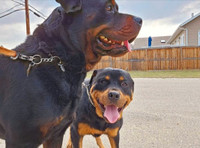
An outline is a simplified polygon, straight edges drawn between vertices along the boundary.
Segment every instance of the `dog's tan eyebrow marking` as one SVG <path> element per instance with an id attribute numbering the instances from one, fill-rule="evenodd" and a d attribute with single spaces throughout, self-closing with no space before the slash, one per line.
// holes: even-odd
<path id="1" fill-rule="evenodd" d="M 122 81 L 124 80 L 124 77 L 122 76 L 120 76 L 119 80 Z"/>
<path id="2" fill-rule="evenodd" d="M 107 80 L 110 80 L 110 76 L 106 75 L 108 76 L 105 76 L 106 81 Z"/>

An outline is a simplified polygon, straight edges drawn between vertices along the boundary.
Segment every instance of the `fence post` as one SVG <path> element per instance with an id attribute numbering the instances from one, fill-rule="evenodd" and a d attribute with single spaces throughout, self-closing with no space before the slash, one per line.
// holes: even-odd
<path id="1" fill-rule="evenodd" d="M 110 67 L 113 67 L 112 58 L 113 57 L 109 57 L 110 65 Z"/>
<path id="2" fill-rule="evenodd" d="M 181 70 L 183 70 L 183 52 L 182 47 L 180 48 L 181 52 Z"/>
<path id="3" fill-rule="evenodd" d="M 197 69 L 199 69 L 199 62 L 200 58 L 199 51 L 200 47 L 198 47 L 197 50 Z"/>
<path id="4" fill-rule="evenodd" d="M 148 49 L 146 47 L 146 51 L 145 62 L 146 60 L 145 65 L 146 63 L 145 69 L 147 72 L 148 68 Z"/>

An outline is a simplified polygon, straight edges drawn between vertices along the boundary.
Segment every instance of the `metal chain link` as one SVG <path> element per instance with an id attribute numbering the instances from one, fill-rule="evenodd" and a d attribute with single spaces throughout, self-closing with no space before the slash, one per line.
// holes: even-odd
<path id="1" fill-rule="evenodd" d="M 65 72 L 64 64 L 63 64 L 61 60 L 58 56 L 54 56 L 50 55 L 50 58 L 43 58 L 39 55 L 28 56 L 23 54 L 17 54 L 17 56 L 15 57 L 11 57 L 12 60 L 16 60 L 18 59 L 26 61 L 30 61 L 31 62 L 28 67 L 27 72 L 27 76 L 29 75 L 31 68 L 35 66 L 36 65 L 40 65 L 40 64 L 45 62 L 46 63 L 52 63 L 52 62 L 57 60 L 57 65 L 60 67 L 61 71 Z"/>

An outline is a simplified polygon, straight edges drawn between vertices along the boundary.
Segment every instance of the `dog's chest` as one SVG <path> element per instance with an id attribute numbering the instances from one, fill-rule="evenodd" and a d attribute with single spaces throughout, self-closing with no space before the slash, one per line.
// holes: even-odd
<path id="1" fill-rule="evenodd" d="M 46 118 L 43 123 L 39 126 L 41 134 L 44 139 L 48 139 L 50 137 L 55 137 L 56 135 L 60 135 L 60 132 L 64 131 L 69 125 L 72 122 L 73 114 L 80 98 L 82 82 L 85 77 L 85 74 L 83 74 L 79 73 L 79 74 L 70 75 L 68 80 L 68 77 L 65 77 L 65 79 L 57 79 L 57 81 L 53 81 L 46 83 L 45 87 L 48 89 L 49 94 L 51 97 L 50 102 L 47 102 L 48 106 L 52 106 L 48 108 L 48 112 L 46 112 Z M 45 79 L 49 79 L 47 76 Z"/>
<path id="2" fill-rule="evenodd" d="M 56 117 L 51 121 L 47 122 L 44 124 L 40 126 L 40 131 L 42 139 L 46 140 L 50 138 L 48 137 L 56 137 L 60 135 L 61 133 L 61 132 L 65 131 L 67 127 L 71 124 L 72 118 L 71 116 L 66 116 L 64 117 L 63 115 L 59 115 L 61 116 Z"/>

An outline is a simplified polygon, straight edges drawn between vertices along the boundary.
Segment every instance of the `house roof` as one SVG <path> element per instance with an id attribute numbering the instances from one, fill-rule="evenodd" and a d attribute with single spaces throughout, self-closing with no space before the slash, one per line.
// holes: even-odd
<path id="1" fill-rule="evenodd" d="M 152 37 L 152 46 L 150 47 L 155 47 L 164 46 L 168 45 L 165 43 L 169 40 L 170 36 L 160 36 L 156 37 Z M 148 46 L 148 37 L 144 38 L 136 38 L 135 42 L 134 40 L 134 46 L 133 44 L 134 49 L 147 48 Z M 161 41 L 166 41 L 162 43 Z"/>
<path id="2" fill-rule="evenodd" d="M 181 33 L 181 31 L 185 30 L 184 26 L 189 23 L 195 19 L 200 16 L 200 13 L 197 14 L 186 21 L 179 26 L 174 33 L 167 42 L 169 45 L 177 36 L 177 35 Z"/>

